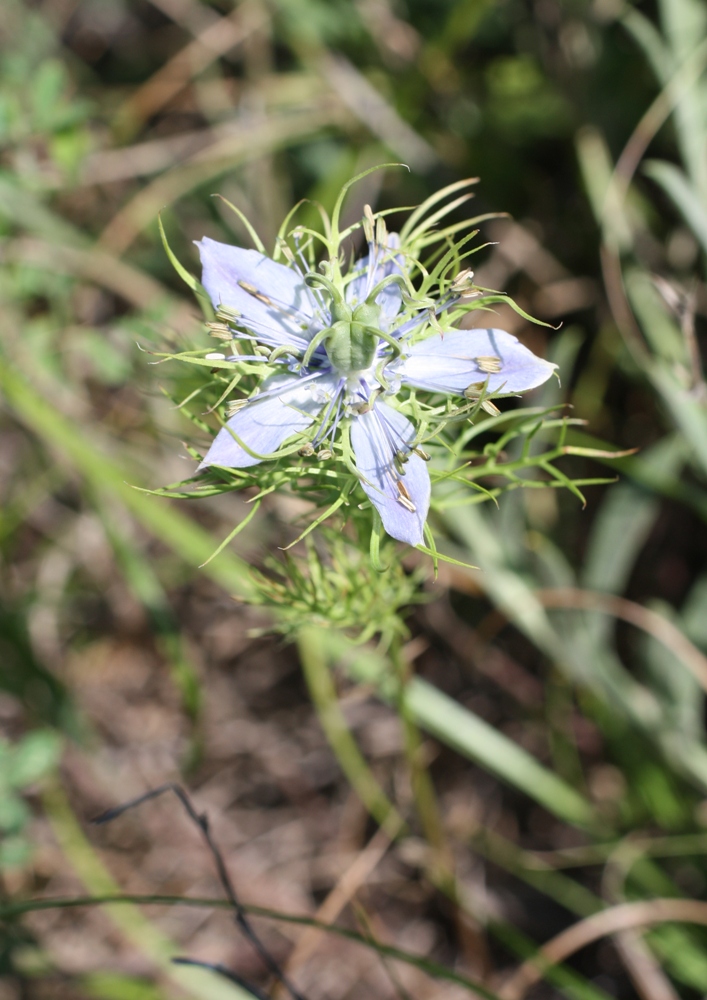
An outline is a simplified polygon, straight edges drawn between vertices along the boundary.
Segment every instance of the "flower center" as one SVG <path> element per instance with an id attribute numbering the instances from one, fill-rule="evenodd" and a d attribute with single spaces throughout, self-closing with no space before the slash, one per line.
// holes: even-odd
<path id="1" fill-rule="evenodd" d="M 373 365 L 380 339 L 378 333 L 381 309 L 379 305 L 365 302 L 352 310 L 348 305 L 342 302 L 333 302 L 331 310 L 333 323 L 326 335 L 324 342 L 327 355 L 333 367 L 344 376 L 369 369 Z"/>

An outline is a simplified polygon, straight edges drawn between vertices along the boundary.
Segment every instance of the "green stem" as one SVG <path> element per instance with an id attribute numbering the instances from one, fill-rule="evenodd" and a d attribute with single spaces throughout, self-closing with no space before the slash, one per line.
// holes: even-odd
<path id="1" fill-rule="evenodd" d="M 405 829 L 405 823 L 401 815 L 385 794 L 369 767 L 351 734 L 337 698 L 335 687 L 322 646 L 321 634 L 310 628 L 304 628 L 297 634 L 297 643 L 301 664 L 310 695 L 328 742 L 349 782 L 370 814 L 393 840 Z"/>
<path id="2" fill-rule="evenodd" d="M 434 785 L 424 759 L 424 744 L 419 730 L 405 700 L 404 693 L 411 678 L 409 665 L 402 656 L 399 638 L 391 645 L 390 656 L 395 668 L 400 686 L 397 707 L 403 730 L 405 755 L 409 767 L 413 797 L 424 835 L 434 853 L 434 883 L 453 899 L 457 896 L 452 856 L 447 843 Z"/>

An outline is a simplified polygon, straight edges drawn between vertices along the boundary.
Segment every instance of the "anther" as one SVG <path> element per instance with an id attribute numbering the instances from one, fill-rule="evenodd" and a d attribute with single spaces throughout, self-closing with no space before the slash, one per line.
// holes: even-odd
<path id="1" fill-rule="evenodd" d="M 302 457 L 311 457 L 314 453 L 314 449 L 311 443 L 308 442 L 304 445 L 298 450 L 298 454 Z"/>
<path id="2" fill-rule="evenodd" d="M 279 239 L 278 243 L 278 247 L 289 263 L 295 263 L 295 255 L 291 249 L 283 239 Z"/>
<path id="3" fill-rule="evenodd" d="M 216 319 L 225 321 L 227 323 L 237 320 L 242 315 L 239 311 L 231 307 L 221 304 L 216 311 Z"/>
<path id="4" fill-rule="evenodd" d="M 266 305 L 272 307 L 273 303 L 267 296 L 262 293 L 253 285 L 243 280 L 238 281 L 239 286 L 251 295 Z"/>
<path id="5" fill-rule="evenodd" d="M 373 242 L 374 224 L 374 216 L 370 205 L 366 204 L 363 211 L 364 213 L 363 224 L 364 234 L 368 243 Z"/>
<path id="6" fill-rule="evenodd" d="M 396 484 L 398 491 L 397 501 L 406 509 L 412 513 L 416 512 L 416 507 L 412 501 L 406 488 L 401 480 L 396 480 Z"/>
<path id="7" fill-rule="evenodd" d="M 487 383 L 483 382 L 478 382 L 470 384 L 465 390 L 463 394 L 465 398 L 473 402 L 479 400 L 483 391 L 486 387 Z M 494 416 L 498 415 L 501 412 L 490 399 L 484 399 L 481 403 L 481 408 L 486 412 Z"/>
<path id="8" fill-rule="evenodd" d="M 232 401 L 227 405 L 226 414 L 229 419 L 242 409 L 247 404 L 249 400 L 245 398 Z"/>
<path id="9" fill-rule="evenodd" d="M 415 454 L 426 462 L 430 461 L 431 456 L 420 447 L 413 448 Z"/>
<path id="10" fill-rule="evenodd" d="M 387 246 L 387 228 L 384 220 L 382 217 L 378 217 L 376 221 L 376 243 L 382 246 Z"/>
<path id="11" fill-rule="evenodd" d="M 331 450 L 327 449 L 323 449 L 316 453 L 317 460 L 324 461 L 329 459 L 333 456 Z"/>
<path id="12" fill-rule="evenodd" d="M 231 340 L 233 337 L 233 333 L 227 325 L 222 323 L 207 323 L 206 326 L 209 331 L 210 335 L 216 338 L 224 340 Z"/>
<path id="13" fill-rule="evenodd" d="M 409 455 L 399 450 L 394 455 L 393 459 L 397 472 L 401 475 L 405 475 L 405 463 L 408 461 Z"/>
<path id="14" fill-rule="evenodd" d="M 359 415 L 369 412 L 373 407 L 378 396 L 380 396 L 383 391 L 383 387 L 378 387 L 371 392 L 368 399 L 365 401 L 357 403 L 351 405 L 351 411 Z"/>
<path id="15" fill-rule="evenodd" d="M 474 276 L 474 272 L 469 267 L 460 272 L 454 279 L 450 288 L 454 291 L 458 291 L 470 284 Z"/>
<path id="16" fill-rule="evenodd" d="M 501 359 L 495 356 L 481 356 L 473 359 L 481 371 L 488 374 L 500 372 L 502 368 L 502 363 Z"/>

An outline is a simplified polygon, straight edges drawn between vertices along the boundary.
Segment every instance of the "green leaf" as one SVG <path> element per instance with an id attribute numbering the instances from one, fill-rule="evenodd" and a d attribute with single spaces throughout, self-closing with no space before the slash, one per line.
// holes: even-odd
<path id="1" fill-rule="evenodd" d="M 30 812 L 28 807 L 24 801 L 17 796 L 10 794 L 6 794 L 0 800 L 0 831 L 7 833 L 12 833 L 20 831 L 26 824 L 30 817 Z"/>
<path id="2" fill-rule="evenodd" d="M 158 216 L 158 226 L 163 246 L 172 265 L 182 279 L 192 291 L 196 292 L 197 288 L 197 279 L 187 271 L 178 259 L 172 250 L 168 242 L 162 221 L 161 213 Z"/>
<path id="3" fill-rule="evenodd" d="M 266 254 L 266 249 L 256 230 L 242 211 L 224 196 L 218 193 L 211 196 L 218 198 L 226 204 L 236 215 L 247 230 L 257 250 L 262 254 Z"/>
<path id="4" fill-rule="evenodd" d="M 441 741 L 531 797 L 555 815 L 567 822 L 584 829 L 596 828 L 597 820 L 592 807 L 579 793 L 555 774 L 544 767 L 524 749 L 473 713 L 421 678 L 415 676 L 405 688 L 403 696 L 405 706 L 419 726 Z"/>
<path id="5" fill-rule="evenodd" d="M 93 973 L 81 978 L 82 985 L 88 994 L 98 1000 L 163 1000 L 164 994 L 155 984 L 149 981 L 115 973 Z"/>
<path id="6" fill-rule="evenodd" d="M 688 178 L 680 168 L 668 162 L 656 160 L 649 160 L 643 164 L 643 172 L 660 186 L 669 196 L 683 217 L 684 221 L 692 230 L 707 253 L 707 208 Z"/>
<path id="7" fill-rule="evenodd" d="M 48 730 L 38 730 L 31 732 L 12 748 L 11 756 L 8 766 L 9 781 L 16 788 L 20 789 L 35 782 L 49 773 L 58 762 L 62 746 L 62 740 L 58 733 Z"/>

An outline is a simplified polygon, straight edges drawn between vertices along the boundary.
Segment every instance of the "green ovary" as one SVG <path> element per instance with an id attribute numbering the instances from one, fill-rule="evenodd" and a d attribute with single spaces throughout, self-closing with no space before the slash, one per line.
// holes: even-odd
<path id="1" fill-rule="evenodd" d="M 325 341 L 325 345 L 328 357 L 335 369 L 346 375 L 370 368 L 374 362 L 379 339 L 375 332 L 380 318 L 380 306 L 364 303 L 353 310 L 341 302 L 332 306 L 332 318 L 335 320 Z"/>

